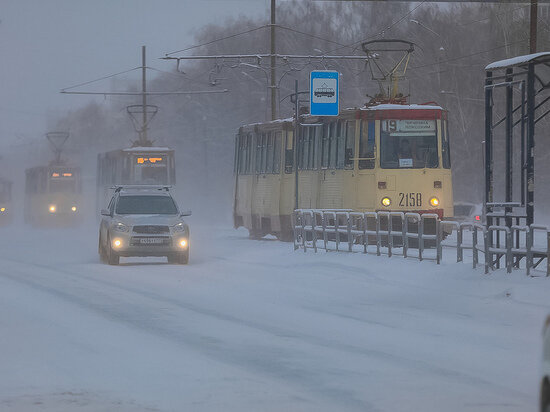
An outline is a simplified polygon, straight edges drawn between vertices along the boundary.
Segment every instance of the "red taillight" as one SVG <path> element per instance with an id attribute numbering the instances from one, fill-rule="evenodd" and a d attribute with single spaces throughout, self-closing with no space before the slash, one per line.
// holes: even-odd
<path id="1" fill-rule="evenodd" d="M 476 221 L 480 221 L 481 219 L 482 218 L 478 215 L 476 215 L 475 218 Z"/>

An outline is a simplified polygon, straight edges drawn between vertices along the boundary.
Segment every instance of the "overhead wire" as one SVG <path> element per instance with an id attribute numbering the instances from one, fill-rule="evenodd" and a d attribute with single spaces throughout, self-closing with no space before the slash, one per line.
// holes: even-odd
<path id="1" fill-rule="evenodd" d="M 117 76 L 137 70 L 143 68 L 140 66 L 134 68 L 120 72 L 102 77 L 94 80 L 89 81 L 72 86 L 61 89 L 63 91 L 69 90 L 72 89 L 83 86 L 103 80 L 104 80 Z"/>

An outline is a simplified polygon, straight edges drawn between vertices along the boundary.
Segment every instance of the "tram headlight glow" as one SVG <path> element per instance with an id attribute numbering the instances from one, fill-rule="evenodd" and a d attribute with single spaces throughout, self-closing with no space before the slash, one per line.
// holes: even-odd
<path id="1" fill-rule="evenodd" d="M 391 199 L 388 197 L 384 197 L 383 199 L 382 197 L 381 203 L 383 206 L 388 207 L 391 205 Z"/>
<path id="2" fill-rule="evenodd" d="M 6 210 L 6 208 L 5 207 L 1 207 L 0 210 L 0 212 L 5 212 Z"/>
<path id="3" fill-rule="evenodd" d="M 57 209 L 56 210 L 56 205 L 50 205 L 49 208 L 49 212 L 51 213 L 55 213 Z"/>
<path id="4" fill-rule="evenodd" d="M 438 198 L 437 197 L 433 197 L 431 198 L 430 199 L 430 204 L 432 207 L 436 207 L 439 206 L 440 202 Z"/>
<path id="5" fill-rule="evenodd" d="M 74 212 L 76 212 L 77 208 L 76 206 L 72 206 L 71 210 Z"/>

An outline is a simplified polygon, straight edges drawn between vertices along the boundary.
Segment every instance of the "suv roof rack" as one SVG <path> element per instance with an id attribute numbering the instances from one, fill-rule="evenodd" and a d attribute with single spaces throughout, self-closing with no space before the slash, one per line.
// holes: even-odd
<path id="1" fill-rule="evenodd" d="M 155 190 L 164 191 L 168 192 L 171 188 L 173 186 L 169 185 L 115 185 L 110 189 L 114 189 L 115 193 L 121 192 L 123 190 Z"/>

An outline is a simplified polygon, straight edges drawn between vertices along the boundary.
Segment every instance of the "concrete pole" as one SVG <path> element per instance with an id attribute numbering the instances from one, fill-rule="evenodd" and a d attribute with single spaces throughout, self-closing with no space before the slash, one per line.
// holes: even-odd
<path id="1" fill-rule="evenodd" d="M 270 61 L 270 79 L 271 101 L 271 120 L 275 120 L 277 117 L 277 113 L 276 78 L 275 64 L 276 64 L 275 58 L 276 48 L 275 40 L 276 6 L 276 0 L 271 0 L 271 24 L 270 29 L 271 33 L 271 43 L 270 52 L 271 56 Z"/>
<path id="2" fill-rule="evenodd" d="M 140 136 L 140 146 L 147 146 L 147 112 L 146 89 L 146 46 L 142 46 L 142 112 L 143 110 L 142 117 L 142 128 Z"/>
<path id="3" fill-rule="evenodd" d="M 530 15 L 530 54 L 536 53 L 537 47 L 537 26 L 538 12 L 537 14 L 538 8 L 538 0 L 531 0 Z"/>

